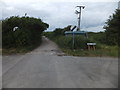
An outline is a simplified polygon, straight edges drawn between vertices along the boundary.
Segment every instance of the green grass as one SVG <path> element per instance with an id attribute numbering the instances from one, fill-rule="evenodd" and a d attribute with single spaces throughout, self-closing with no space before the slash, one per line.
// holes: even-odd
<path id="1" fill-rule="evenodd" d="M 33 44 L 33 46 L 22 47 L 10 48 L 3 48 L 1 49 L 2 55 L 6 55 L 17 54 L 24 54 L 29 52 L 33 50 L 41 45 L 42 41 L 41 42 L 37 44 Z"/>
<path id="2" fill-rule="evenodd" d="M 2 51 L 2 55 L 6 55 L 17 54 L 24 54 L 29 52 L 40 46 L 41 42 L 40 44 L 33 46 L 24 47 L 16 48 L 11 48 L 7 49 L 3 48 Z"/>
<path id="3" fill-rule="evenodd" d="M 96 56 L 101 57 L 119 57 L 118 52 L 119 50 L 120 52 L 120 47 L 116 46 L 109 46 L 104 44 L 98 41 L 100 40 L 97 40 L 97 42 L 94 38 L 92 41 L 92 38 L 91 37 L 87 39 L 83 37 L 78 36 L 76 37 L 75 38 L 75 48 L 73 51 L 72 42 L 72 37 L 61 36 L 54 38 L 55 37 L 51 34 L 53 33 L 48 33 L 46 36 L 57 44 L 62 50 L 62 51 L 68 55 L 77 56 L 85 56 L 98 57 Z M 88 51 L 87 48 L 86 43 L 89 43 L 87 42 L 92 42 L 96 43 L 96 49 L 95 51 L 93 50 Z M 96 36 L 93 37 L 95 38 Z"/>
<path id="4" fill-rule="evenodd" d="M 62 51 L 68 55 L 77 56 L 83 56 L 96 57 L 119 57 L 118 52 L 119 49 L 120 51 L 120 48 L 116 46 L 106 46 L 100 49 L 96 49 L 95 51 L 93 50 L 82 50 L 78 49 L 74 50 L 62 48 Z"/>
<path id="5" fill-rule="evenodd" d="M 19 49 L 21 48 L 17 49 L 19 48 L 11 48 L 9 49 L 2 49 L 2 55 L 6 55 L 17 54 L 24 54 L 30 51 L 30 50 L 23 48 Z"/>

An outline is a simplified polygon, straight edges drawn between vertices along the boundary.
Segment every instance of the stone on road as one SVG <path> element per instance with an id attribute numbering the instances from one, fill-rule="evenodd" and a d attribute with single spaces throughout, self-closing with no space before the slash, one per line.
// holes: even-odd
<path id="1" fill-rule="evenodd" d="M 15 55 L 3 56 L 3 88 L 117 88 L 118 86 L 118 59 L 116 58 L 95 57 L 81 57 L 65 56 L 65 54 L 60 51 L 60 50 L 55 43 L 51 41 L 44 37 L 43 36 L 43 41 L 42 45 L 38 48 L 24 55 Z"/>

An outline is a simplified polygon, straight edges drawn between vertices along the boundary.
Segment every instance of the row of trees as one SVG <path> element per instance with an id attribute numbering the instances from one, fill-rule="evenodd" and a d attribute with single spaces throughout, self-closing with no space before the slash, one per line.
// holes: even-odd
<path id="1" fill-rule="evenodd" d="M 42 32 L 48 28 L 49 26 L 48 24 L 43 22 L 41 19 L 30 17 L 23 17 L 13 16 L 9 18 L 6 18 L 6 19 L 2 21 L 2 37 L 3 35 L 2 39 L 3 43 L 2 41 L 3 48 L 14 48 L 29 47 L 34 47 L 40 44 L 41 40 L 41 36 Z"/>

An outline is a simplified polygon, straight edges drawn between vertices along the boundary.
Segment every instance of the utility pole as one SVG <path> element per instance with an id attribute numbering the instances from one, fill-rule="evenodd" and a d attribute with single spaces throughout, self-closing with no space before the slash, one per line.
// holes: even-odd
<path id="1" fill-rule="evenodd" d="M 77 31 L 80 31 L 80 26 L 81 14 L 81 9 L 83 8 L 84 10 L 85 6 L 75 6 L 79 8 L 79 11 L 75 10 L 77 11 L 74 13 L 78 14 L 78 26 Z"/>

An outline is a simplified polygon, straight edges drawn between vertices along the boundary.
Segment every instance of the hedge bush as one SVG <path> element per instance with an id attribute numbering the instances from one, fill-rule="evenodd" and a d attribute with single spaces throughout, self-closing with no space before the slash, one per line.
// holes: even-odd
<path id="1" fill-rule="evenodd" d="M 6 18 L 6 19 L 2 21 L 2 39 L 3 43 L 2 41 L 3 48 L 14 48 L 29 47 L 35 47 L 41 43 L 41 36 L 42 32 L 48 28 L 50 26 L 46 23 L 42 22 L 42 20 L 40 19 L 35 18 L 31 17 L 23 17 L 13 16 L 9 18 Z M 15 27 L 19 27 L 14 31 L 13 32 L 13 28 L 15 28 Z"/>

